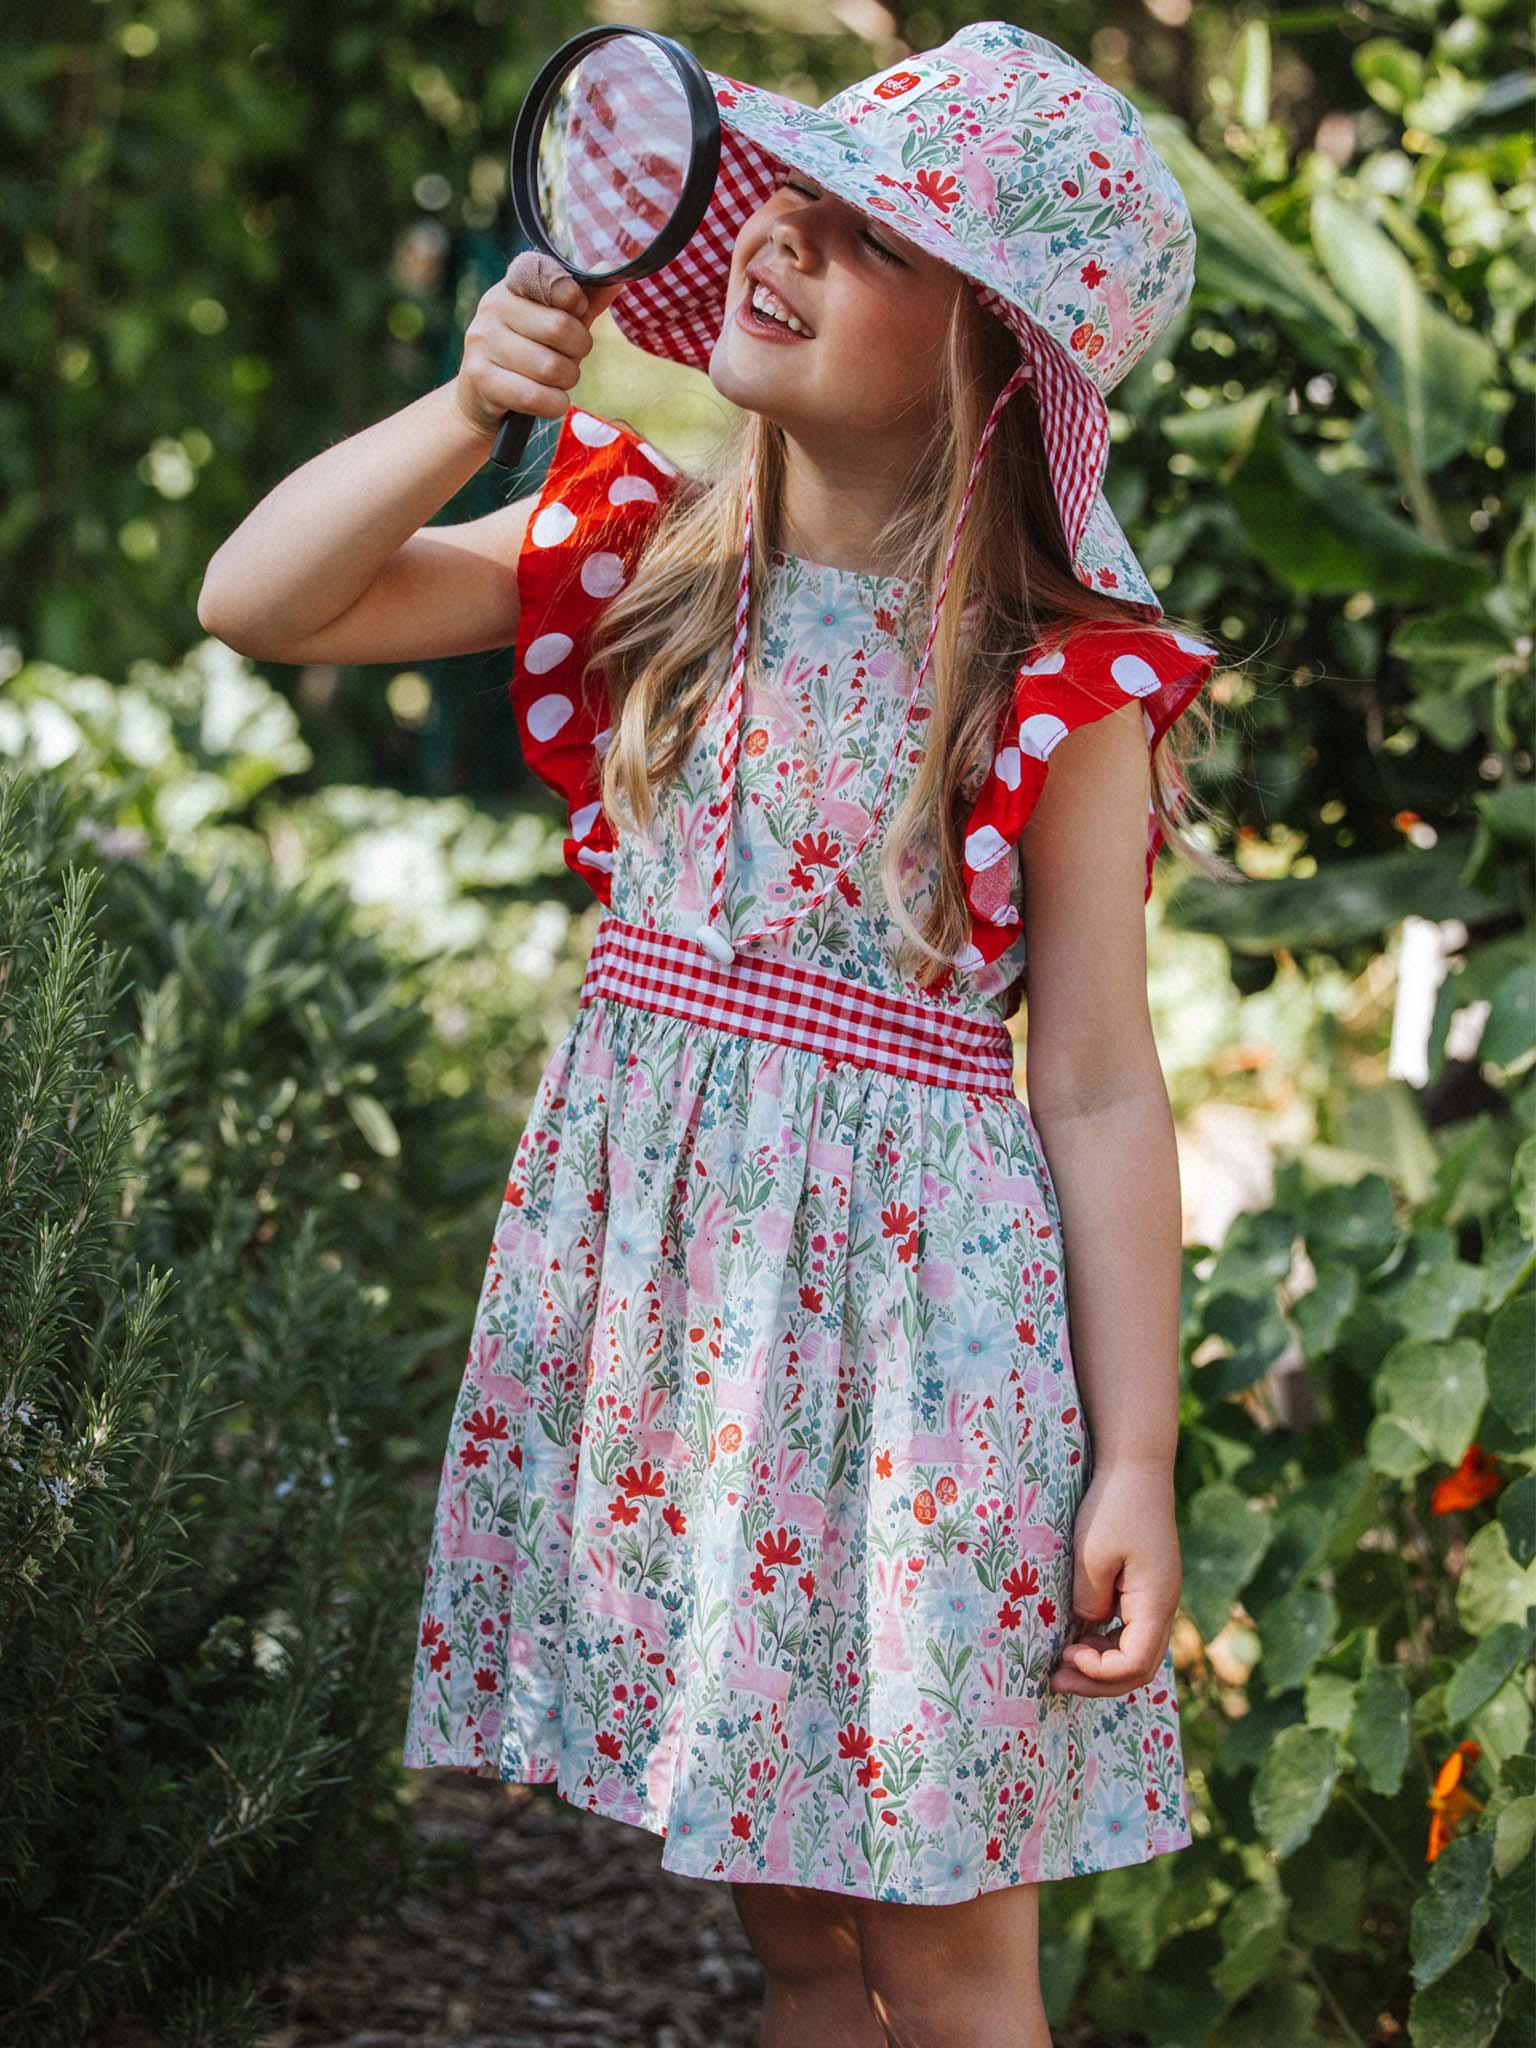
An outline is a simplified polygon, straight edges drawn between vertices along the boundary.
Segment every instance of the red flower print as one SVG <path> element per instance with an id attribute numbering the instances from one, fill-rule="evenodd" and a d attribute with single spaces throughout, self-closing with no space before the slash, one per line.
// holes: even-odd
<path id="1" fill-rule="evenodd" d="M 750 1815 L 744 1812 L 733 1814 L 731 1823 L 733 1836 L 741 1840 L 749 1840 L 751 1833 L 751 1822 Z"/>
<path id="2" fill-rule="evenodd" d="M 477 1442 L 508 1441 L 510 1433 L 506 1416 L 494 1408 L 474 1411 L 465 1427 L 469 1436 Z"/>
<path id="3" fill-rule="evenodd" d="M 912 1510 L 915 1519 L 922 1525 L 930 1524 L 936 1519 L 937 1509 L 932 1492 L 925 1488 L 918 1492 L 913 1501 Z"/>
<path id="4" fill-rule="evenodd" d="M 423 1622 L 420 1640 L 420 1646 L 425 1649 L 433 1649 L 445 1634 L 444 1624 L 435 1617 L 427 1617 Z"/>
<path id="5" fill-rule="evenodd" d="M 803 1560 L 800 1538 L 784 1526 L 777 1531 L 766 1533 L 756 1541 L 756 1548 L 765 1565 L 771 1568 L 781 1566 L 798 1566 Z"/>
<path id="6" fill-rule="evenodd" d="M 625 1526 L 633 1525 L 639 1518 L 639 1509 L 623 1498 L 617 1497 L 609 1504 L 609 1514 L 615 1522 Z"/>
<path id="7" fill-rule="evenodd" d="M 1062 182 L 1062 190 L 1068 196 L 1074 198 L 1080 196 L 1080 188 L 1076 181 L 1065 178 Z"/>
<path id="8" fill-rule="evenodd" d="M 810 1284 L 804 1284 L 799 1291 L 799 1304 L 811 1314 L 820 1314 L 823 1308 L 824 1298 L 822 1291 Z"/>
<path id="9" fill-rule="evenodd" d="M 1093 323 L 1084 321 L 1076 326 L 1069 337 L 1069 345 L 1074 351 L 1082 352 L 1088 345 L 1094 334 Z"/>
<path id="10" fill-rule="evenodd" d="M 685 1533 L 687 1525 L 686 1515 L 681 1509 L 670 1503 L 663 1508 L 663 1518 L 673 1535 L 680 1536 Z"/>
<path id="11" fill-rule="evenodd" d="M 882 1211 L 881 1222 L 883 1233 L 887 1238 L 901 1236 L 912 1231 L 918 1219 L 915 1211 L 902 1202 Z"/>
<path id="12" fill-rule="evenodd" d="M 1104 337 L 1096 332 L 1086 345 L 1085 352 L 1090 360 L 1096 358 L 1102 351 L 1105 345 Z"/>
<path id="13" fill-rule="evenodd" d="M 753 1566 L 749 1581 L 753 1589 L 762 1595 L 770 1594 L 775 1590 L 776 1582 L 771 1574 L 760 1563 Z"/>
<path id="14" fill-rule="evenodd" d="M 808 1600 L 814 1597 L 816 1582 L 815 1572 L 807 1571 L 797 1579 L 797 1584 Z"/>
<path id="15" fill-rule="evenodd" d="M 997 1624 L 1000 1628 L 1010 1630 L 1018 1628 L 1022 1619 L 1022 1611 L 1017 1606 L 1005 1603 L 998 1609 Z"/>
<path id="16" fill-rule="evenodd" d="M 1108 169 L 1111 160 L 1100 151 L 1094 150 L 1089 152 L 1089 159 L 1098 169 Z"/>
<path id="17" fill-rule="evenodd" d="M 1155 1789 L 1148 1788 L 1144 1796 L 1147 1809 L 1151 1812 L 1157 1812 L 1160 1808 L 1159 1795 Z"/>
<path id="18" fill-rule="evenodd" d="M 986 1853 L 988 1860 L 996 1862 L 1000 1860 L 1002 1852 L 1002 1845 L 999 1838 L 989 1838 L 986 1847 Z"/>
<path id="19" fill-rule="evenodd" d="M 1096 289 L 1104 280 L 1107 274 L 1105 269 L 1091 259 L 1083 266 L 1079 274 L 1080 281 L 1090 289 Z"/>
<path id="20" fill-rule="evenodd" d="M 862 1760 L 870 1754 L 873 1744 L 873 1738 L 865 1728 L 851 1722 L 839 1732 L 839 1756 L 844 1759 Z"/>
<path id="21" fill-rule="evenodd" d="M 619 1475 L 616 1483 L 627 1496 L 662 1497 L 665 1492 L 665 1475 L 661 1469 L 653 1467 L 649 1460 L 644 1460 L 638 1471 L 633 1464 Z"/>
<path id="22" fill-rule="evenodd" d="M 1112 570 L 1105 568 L 1097 571 L 1097 581 L 1101 587 L 1108 589 L 1114 589 L 1118 587 L 1118 575 Z"/>
<path id="23" fill-rule="evenodd" d="M 490 1693 L 495 1691 L 497 1682 L 495 1672 L 487 1667 L 480 1667 L 475 1670 L 474 1678 L 477 1689 L 483 1693 Z"/>
<path id="24" fill-rule="evenodd" d="M 465 1466 L 477 1469 L 486 1465 L 489 1461 L 489 1452 L 473 1443 L 467 1443 L 461 1450 L 461 1461 Z"/>
<path id="25" fill-rule="evenodd" d="M 766 750 L 770 738 L 765 728 L 757 727 L 748 733 L 742 744 L 742 753 L 749 758 L 755 758 Z"/>
<path id="26" fill-rule="evenodd" d="M 892 1476 L 893 1462 L 889 1450 L 882 1450 L 875 1458 L 875 1469 L 878 1477 L 882 1479 L 888 1479 Z"/>
<path id="27" fill-rule="evenodd" d="M 916 186 L 919 195 L 937 205 L 946 214 L 955 204 L 959 196 L 959 186 L 953 176 L 945 172 L 937 172 L 925 168 L 917 171 Z"/>
<path id="28" fill-rule="evenodd" d="M 1003 1591 L 1011 1600 L 1021 1600 L 1032 1597 L 1039 1591 L 1040 1581 L 1037 1568 L 1030 1561 L 1025 1561 L 1008 1574 L 1003 1583 Z"/>
<path id="29" fill-rule="evenodd" d="M 1020 1318 L 1015 1325 L 1016 1332 L 1023 1343 L 1032 1347 L 1036 1341 L 1036 1327 L 1032 1320 L 1025 1318 Z"/>
<path id="30" fill-rule="evenodd" d="M 856 1779 L 861 1786 L 870 1787 L 878 1778 L 883 1768 L 882 1761 L 871 1753 L 856 1771 Z M 883 1797 L 883 1788 L 875 1795 Z"/>
<path id="31" fill-rule="evenodd" d="M 882 632 L 893 634 L 898 630 L 899 622 L 896 614 L 887 607 L 879 606 L 874 611 L 875 622 Z"/>
<path id="32" fill-rule="evenodd" d="M 599 1753 L 616 1762 L 622 1755 L 622 1745 L 618 1737 L 610 1731 L 604 1730 L 597 1735 L 596 1746 Z"/>
<path id="33" fill-rule="evenodd" d="M 1069 1425 L 1077 1419 L 1078 1410 L 1074 1404 L 1063 1410 L 1060 1419 L 1064 1425 Z"/>
<path id="34" fill-rule="evenodd" d="M 840 842 L 830 833 L 823 831 L 791 840 L 791 849 L 801 863 L 810 866 L 838 866 L 843 856 Z"/>
<path id="35" fill-rule="evenodd" d="M 1037 1604 L 1037 1614 L 1044 1625 L 1049 1626 L 1055 1622 L 1058 1610 L 1055 1603 L 1048 1597 L 1044 1597 Z"/>

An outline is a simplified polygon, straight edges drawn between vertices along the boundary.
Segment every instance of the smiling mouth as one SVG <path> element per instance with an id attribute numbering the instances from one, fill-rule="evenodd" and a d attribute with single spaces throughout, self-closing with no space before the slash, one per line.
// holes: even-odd
<path id="1" fill-rule="evenodd" d="M 738 321 L 750 333 L 779 340 L 802 340 L 814 338 L 812 332 L 771 289 L 757 280 L 749 278 L 747 291 L 742 298 L 738 311 Z"/>

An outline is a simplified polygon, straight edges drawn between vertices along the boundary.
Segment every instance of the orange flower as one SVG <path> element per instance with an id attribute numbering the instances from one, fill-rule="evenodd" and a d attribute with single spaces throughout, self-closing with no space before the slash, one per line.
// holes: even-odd
<path id="1" fill-rule="evenodd" d="M 1425 1861 L 1432 1863 L 1454 1836 L 1459 1823 L 1471 1813 L 1483 1811 L 1483 1803 L 1474 1798 L 1461 1782 L 1468 1763 L 1477 1761 L 1481 1754 L 1480 1744 L 1468 1738 L 1457 1744 L 1440 1768 L 1431 1794 L 1425 1804 L 1432 1810 Z"/>
<path id="2" fill-rule="evenodd" d="M 1431 1511 L 1439 1515 L 1469 1509 L 1501 1490 L 1504 1483 L 1494 1456 L 1474 1442 L 1468 1449 L 1455 1471 L 1439 1481 L 1431 1494 Z"/>

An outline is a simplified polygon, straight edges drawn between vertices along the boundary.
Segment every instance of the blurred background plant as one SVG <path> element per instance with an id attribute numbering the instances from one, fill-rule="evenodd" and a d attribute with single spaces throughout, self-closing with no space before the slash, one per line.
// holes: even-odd
<path id="1" fill-rule="evenodd" d="M 249 1985 L 344 1900 L 320 1882 L 315 1913 L 272 1875 L 271 1842 L 402 1838 L 396 1722 L 425 1512 L 499 1189 L 541 1064 L 570 1017 L 597 910 L 561 863 L 558 817 L 519 761 L 505 696 L 510 650 L 396 669 L 262 668 L 201 637 L 194 606 L 207 557 L 279 475 L 455 373 L 464 323 L 514 250 L 504 159 L 518 100 L 543 55 L 592 16 L 561 6 L 528 26 L 499 0 L 290 11 L 159 3 L 1 29 L 0 190 L 16 244 L 0 341 L 0 753 L 68 796 L 76 826 L 28 824 L 8 858 L 7 1021 L 67 982 L 85 1016 L 91 947 L 121 949 L 123 985 L 78 1043 L 75 1074 L 104 1164 L 5 1227 L 0 1285 L 34 1293 L 49 1219 L 90 1217 L 30 1365 L 26 1449 L 0 1471 L 4 1540 L 33 1559 L 8 1748 L 52 1755 L 13 1822 L 21 1937 L 0 1936 L 0 1960 L 41 2039 L 82 2040 L 87 2011 L 180 2012 L 189 2039 L 235 2040 Z M 1277 2041 L 1511 2048 L 1532 2040 L 1536 1534 L 1532 653 L 1536 86 L 1527 13 L 1501 0 L 1386 0 L 1264 12 L 1193 0 L 1041 1 L 1027 19 L 1140 101 L 1195 210 L 1200 281 L 1180 330 L 1113 395 L 1111 493 L 1169 610 L 1205 619 L 1249 658 L 1215 678 L 1222 733 L 1200 773 L 1248 886 L 1224 891 L 1164 866 L 1150 916 L 1152 1006 L 1179 1127 L 1187 1234 L 1180 1507 L 1186 1590 L 1175 1638 L 1198 1841 L 1179 1857 L 1049 1888 L 1041 1905 L 1049 2011 L 1075 2042 L 1255 2048 Z M 623 18 L 679 34 L 712 66 L 814 101 L 965 19 L 955 8 L 691 9 L 638 0 Z M 636 355 L 602 319 L 580 398 L 689 461 L 706 455 L 722 405 L 704 379 Z M 133 1535 L 140 1634 L 112 1635 L 73 1727 L 36 1726 L 52 1632 L 75 1628 L 104 1550 Z M 194 1843 L 219 1842 L 233 1744 L 242 1783 L 276 1786 L 239 1876 L 188 1880 L 132 1978 L 112 1938 Z M 32 1520 L 43 1458 L 73 1459 L 99 1416 L 113 1420 L 72 1529 Z M 516 479 L 488 465 L 438 516 L 469 518 L 532 486 L 551 444 L 542 425 Z M 141 1136 L 114 1135 L 110 1086 L 142 1089 Z M 416 1880 L 391 1848 L 359 1909 Z M 49 2001 L 37 2003 L 33 1924 L 50 1928 Z M 12 1091 L 44 1055 L 12 1027 Z M 14 1155 L 24 1103 L 0 1096 L 0 1147 Z M 70 862 L 102 887 L 90 924 Z M 356 1649 L 344 1680 L 319 1637 Z"/>

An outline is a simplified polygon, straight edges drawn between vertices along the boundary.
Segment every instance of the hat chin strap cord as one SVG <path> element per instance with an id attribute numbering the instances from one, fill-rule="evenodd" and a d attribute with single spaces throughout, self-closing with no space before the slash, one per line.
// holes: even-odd
<path id="1" fill-rule="evenodd" d="M 800 909 L 729 939 L 717 928 L 726 874 L 726 857 L 740 744 L 750 609 L 752 521 L 755 481 L 755 452 L 748 468 L 742 552 L 732 650 L 732 666 L 723 712 L 725 727 L 719 750 L 720 791 L 708 809 L 714 823 L 714 861 L 708 912 L 686 930 L 723 968 L 732 964 L 740 947 L 793 926 L 818 906 L 848 871 L 870 839 L 881 816 L 915 706 L 927 676 L 957 547 L 971 502 L 983 457 L 1005 404 L 1032 375 L 1032 365 L 1026 356 L 995 398 L 972 459 L 961 504 L 946 555 L 922 658 L 868 826 L 841 866 Z"/>

